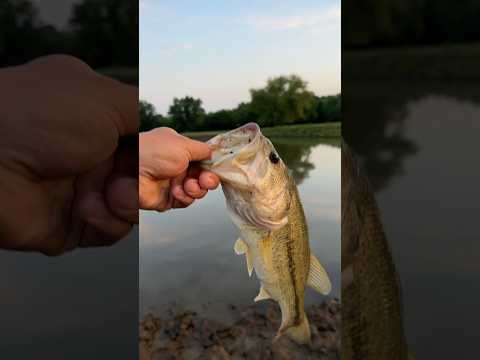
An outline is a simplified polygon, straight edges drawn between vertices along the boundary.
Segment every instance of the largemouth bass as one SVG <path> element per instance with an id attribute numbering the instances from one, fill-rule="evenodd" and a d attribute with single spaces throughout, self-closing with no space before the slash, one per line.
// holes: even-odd
<path id="1" fill-rule="evenodd" d="M 348 146 L 343 141 L 342 146 L 342 268 L 342 351 L 341 358 L 347 360 L 414 360 L 408 348 L 403 326 L 400 285 L 389 244 L 386 237 L 373 191 L 368 180 Z"/>
<path id="2" fill-rule="evenodd" d="M 203 167 L 217 174 L 220 178 L 227 205 L 227 210 L 234 224 L 239 228 L 241 236 L 234 245 L 235 252 L 246 257 L 247 269 L 250 277 L 254 269 L 260 284 L 260 290 L 254 301 L 272 299 L 279 303 L 282 315 L 281 325 L 275 339 L 285 334 L 298 343 L 309 344 L 311 337 L 309 324 L 304 308 L 304 297 L 306 284 L 325 296 L 331 291 L 331 284 L 326 271 L 310 250 L 306 220 L 295 182 L 288 169 L 279 156 L 271 142 L 262 134 L 258 125 L 253 122 L 231 131 L 216 136 L 207 142 L 212 150 L 212 158 L 202 163 Z"/>

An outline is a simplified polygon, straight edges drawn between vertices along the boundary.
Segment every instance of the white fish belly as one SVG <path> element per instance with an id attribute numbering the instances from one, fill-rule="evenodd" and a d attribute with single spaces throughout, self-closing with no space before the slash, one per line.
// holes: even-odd
<path id="1" fill-rule="evenodd" d="M 255 239 L 256 241 L 247 241 L 252 259 L 255 273 L 259 281 L 261 286 L 263 286 L 272 299 L 278 302 L 281 298 L 281 294 L 280 289 L 278 285 L 278 277 L 271 264 L 267 263 L 265 260 L 265 256 L 271 259 L 271 253 L 269 254 L 262 253 L 262 252 L 258 242 L 262 240 Z M 265 250 L 265 247 L 263 251 L 271 251 L 271 249 Z"/>

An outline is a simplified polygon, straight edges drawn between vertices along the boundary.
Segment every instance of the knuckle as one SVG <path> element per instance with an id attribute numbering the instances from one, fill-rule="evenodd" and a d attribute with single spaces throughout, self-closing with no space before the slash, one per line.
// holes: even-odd
<path id="1" fill-rule="evenodd" d="M 39 58 L 32 61 L 31 64 L 36 65 L 49 65 L 54 66 L 58 70 L 72 70 L 93 71 L 87 63 L 80 59 L 76 57 L 70 55 L 62 54 L 56 54 L 54 55 L 50 55 Z"/>

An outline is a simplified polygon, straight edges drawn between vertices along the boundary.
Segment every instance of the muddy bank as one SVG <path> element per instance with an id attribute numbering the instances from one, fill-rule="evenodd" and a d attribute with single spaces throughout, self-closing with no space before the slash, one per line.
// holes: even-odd
<path id="1" fill-rule="evenodd" d="M 180 360 L 190 360 L 269 359 L 289 360 L 312 359 L 340 359 L 341 319 L 341 311 L 339 301 L 335 299 L 320 305 L 311 307 L 307 309 L 312 335 L 312 347 L 298 346 L 284 336 L 273 345 L 272 341 L 280 324 L 280 312 L 278 306 L 272 302 L 266 302 L 260 306 L 256 304 L 246 307 L 229 306 L 229 316 L 222 315 L 222 319 L 202 316 L 202 312 L 183 310 L 172 310 L 160 315 L 150 313 L 145 316 L 140 324 L 140 360 L 167 360 L 171 359 Z"/>

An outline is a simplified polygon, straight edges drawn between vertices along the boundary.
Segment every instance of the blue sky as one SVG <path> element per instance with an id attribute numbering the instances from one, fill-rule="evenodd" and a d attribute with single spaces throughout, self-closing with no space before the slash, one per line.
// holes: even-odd
<path id="1" fill-rule="evenodd" d="M 341 87 L 341 57 L 340 0 L 253 0 L 249 1 L 243 0 L 140 0 L 140 98 L 153 103 L 158 112 L 165 114 L 174 97 L 192 96 L 202 98 L 205 110 L 210 111 L 236 107 L 240 102 L 249 100 L 249 89 L 262 87 L 269 77 L 294 73 L 308 81 L 310 89 L 319 95 L 339 94 Z"/>

